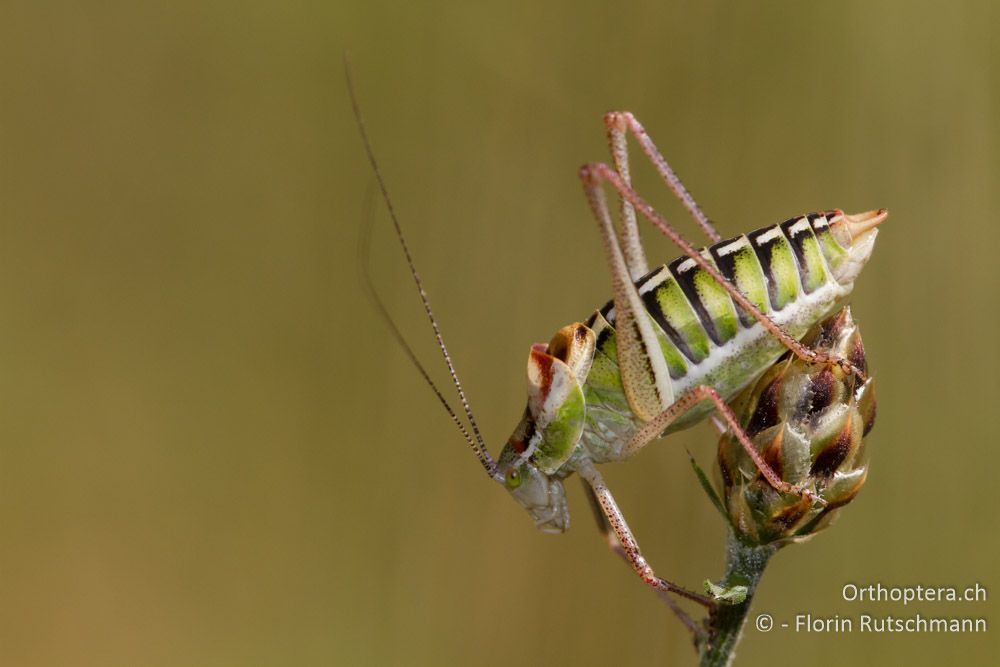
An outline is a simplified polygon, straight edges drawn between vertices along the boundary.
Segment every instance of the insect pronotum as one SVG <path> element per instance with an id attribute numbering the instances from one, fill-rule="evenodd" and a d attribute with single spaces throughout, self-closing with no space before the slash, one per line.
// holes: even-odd
<path id="1" fill-rule="evenodd" d="M 723 241 L 640 124 L 630 112 L 610 112 L 604 117 L 613 165 L 594 163 L 581 167 L 580 176 L 588 203 L 597 221 L 612 280 L 613 299 L 585 320 L 562 327 L 547 343 L 531 345 L 528 362 L 528 402 L 522 418 L 496 460 L 489 454 L 446 348 L 380 172 L 360 113 L 348 68 L 348 88 L 358 128 L 379 187 L 469 426 L 465 425 L 426 372 L 366 280 L 393 333 L 439 399 L 492 480 L 504 486 L 544 532 L 564 532 L 569 526 L 569 512 L 563 481 L 575 472 L 583 479 L 608 543 L 645 582 L 662 593 L 675 592 L 705 604 L 705 599 L 655 575 L 595 464 L 629 459 L 647 445 L 669 433 L 689 427 L 714 412 L 739 440 L 768 482 L 777 490 L 818 500 L 811 489 L 786 484 L 759 456 L 727 402 L 766 371 L 786 350 L 809 363 L 833 364 L 864 378 L 846 359 L 822 355 L 800 344 L 799 339 L 843 303 L 872 252 L 878 226 L 889 215 L 884 208 L 850 216 L 838 209 L 803 215 Z M 712 245 L 697 250 L 631 188 L 627 144 L 630 134 L 708 237 Z M 677 260 L 649 269 L 639 237 L 637 213 L 673 241 L 683 253 Z M 620 225 L 615 228 L 605 195 L 605 184 L 619 193 Z"/>

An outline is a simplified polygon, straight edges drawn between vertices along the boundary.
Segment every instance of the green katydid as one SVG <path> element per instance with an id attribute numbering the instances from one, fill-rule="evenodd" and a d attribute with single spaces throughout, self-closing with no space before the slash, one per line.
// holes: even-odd
<path id="1" fill-rule="evenodd" d="M 435 385 L 365 279 L 392 332 L 434 392 L 492 480 L 504 486 L 544 532 L 564 532 L 569 526 L 569 513 L 563 481 L 575 472 L 582 478 L 609 545 L 650 585 L 662 593 L 675 592 L 705 604 L 706 600 L 658 577 L 644 558 L 619 507 L 595 465 L 628 459 L 648 444 L 672 432 L 688 427 L 714 413 L 717 425 L 731 430 L 773 488 L 821 502 L 814 490 L 786 484 L 757 453 L 727 402 L 760 376 L 787 350 L 806 363 L 837 365 L 844 371 L 864 377 L 847 359 L 816 353 L 798 340 L 844 302 L 871 253 L 879 224 L 889 215 L 884 208 L 850 216 L 837 209 L 803 215 L 723 241 L 632 113 L 615 111 L 604 116 L 613 164 L 586 164 L 579 173 L 591 209 L 598 223 L 612 279 L 613 299 L 586 320 L 561 328 L 548 343 L 531 345 L 528 363 L 528 401 L 523 417 L 496 459 L 489 453 L 444 342 L 380 172 L 358 108 L 348 70 L 348 89 L 364 146 L 434 334 L 468 422 L 468 429 Z M 710 238 L 711 246 L 697 250 L 631 188 L 627 147 L 631 133 L 660 176 Z M 682 249 L 683 256 L 650 272 L 639 237 L 638 213 Z M 620 199 L 620 225 L 614 226 L 603 186 L 614 188 Z"/>

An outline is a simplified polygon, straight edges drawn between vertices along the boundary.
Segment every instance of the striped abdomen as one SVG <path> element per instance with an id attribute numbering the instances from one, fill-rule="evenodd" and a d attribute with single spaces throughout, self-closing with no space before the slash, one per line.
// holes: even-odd
<path id="1" fill-rule="evenodd" d="M 649 272 L 635 283 L 658 338 L 673 382 L 675 398 L 694 385 L 709 384 L 728 399 L 753 380 L 779 357 L 784 348 L 709 275 L 687 256 Z M 835 272 L 848 253 L 831 232 L 830 224 L 844 214 L 834 211 L 799 217 L 714 244 L 701 253 L 756 306 L 794 337 L 800 338 L 811 326 L 822 319 L 853 286 L 837 283 Z M 626 437 L 636 424 L 623 393 L 617 367 L 614 302 L 609 302 L 585 323 L 598 335 L 593 366 L 586 381 L 588 421 L 593 421 L 583 441 L 605 442 Z M 678 421 L 670 430 L 684 428 L 705 415 L 707 407 Z"/>

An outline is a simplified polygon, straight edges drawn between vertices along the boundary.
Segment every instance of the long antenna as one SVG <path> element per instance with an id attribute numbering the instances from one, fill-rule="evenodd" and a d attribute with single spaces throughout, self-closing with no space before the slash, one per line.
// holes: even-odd
<path id="1" fill-rule="evenodd" d="M 374 190 L 372 187 L 366 194 L 364 205 L 362 226 L 358 247 L 360 280 L 363 286 L 394 338 L 434 393 L 464 438 L 478 456 L 480 449 L 454 410 L 429 375 L 426 369 L 417 357 L 393 319 L 372 281 L 370 266 L 370 244 L 373 214 L 373 204 Z M 487 465 L 492 461 L 483 463 L 489 472 Z"/>
<path id="2" fill-rule="evenodd" d="M 466 416 L 472 428 L 473 439 L 416 356 L 392 318 L 376 291 L 369 271 L 370 209 L 366 203 L 368 220 L 364 224 L 359 247 L 362 261 L 361 267 L 363 283 L 374 301 L 381 315 L 388 325 L 395 339 L 402 347 L 444 407 L 472 449 L 487 473 L 497 481 L 503 481 L 498 472 L 496 463 L 488 452 L 442 336 L 421 279 L 417 270 L 377 162 L 358 104 L 349 57 L 345 54 L 344 61 L 347 87 L 355 120 L 377 183 L 393 224 L 395 232 L 431 326 Z"/>

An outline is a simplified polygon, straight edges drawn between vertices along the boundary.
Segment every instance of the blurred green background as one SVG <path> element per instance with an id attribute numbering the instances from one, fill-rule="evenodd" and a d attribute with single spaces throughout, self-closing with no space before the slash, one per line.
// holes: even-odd
<path id="1" fill-rule="evenodd" d="M 775 616 L 892 613 L 996 618 L 996 604 L 850 604 L 839 598 L 843 584 L 997 586 L 997 437 L 1000 166 L 996 3 L 864 2 L 822 3 L 542 3 L 236 2 L 7 2 L 0 9 L 0 663 L 6 665 L 391 665 L 692 664 L 694 657 L 682 628 L 600 541 L 577 483 L 569 485 L 575 526 L 563 537 L 538 534 L 523 511 L 490 483 L 361 294 L 357 277 L 357 237 L 370 175 L 348 108 L 340 58 L 350 50 L 371 134 L 449 344 L 487 438 L 496 451 L 521 415 L 527 348 L 603 303 L 611 295 L 598 238 L 575 176 L 580 163 L 607 158 L 600 115 L 613 107 L 635 111 L 723 234 L 734 234 L 818 208 L 891 208 L 892 215 L 852 299 L 878 381 L 880 408 L 868 486 L 831 531 L 779 554 L 765 577 L 755 608 Z M 690 474 L 684 447 L 709 464 L 716 441 L 702 426 L 673 437 L 605 473 L 651 561 L 662 574 L 692 586 L 721 573 L 724 529 Z M 985 635 L 808 635 L 748 630 L 737 664 L 986 664 L 997 649 L 995 629 Z M 375 277 L 401 324 L 443 381 L 429 332 L 380 207 L 372 247 Z M 636 185 L 692 238 L 696 230 L 644 164 L 637 164 Z M 649 255 L 665 262 L 677 252 L 648 232 Z"/>

